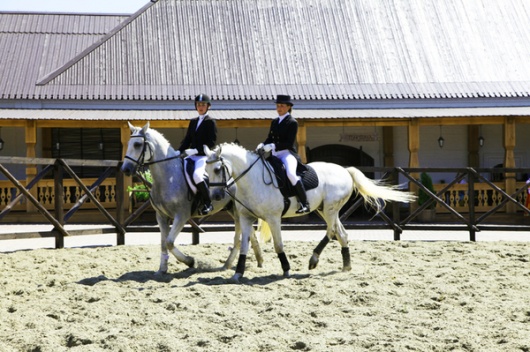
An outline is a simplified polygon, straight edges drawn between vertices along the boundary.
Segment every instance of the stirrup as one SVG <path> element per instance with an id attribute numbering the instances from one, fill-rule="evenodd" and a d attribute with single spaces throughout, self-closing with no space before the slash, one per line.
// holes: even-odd
<path id="1" fill-rule="evenodd" d="M 310 209 L 308 204 L 300 203 L 300 207 L 296 212 L 297 214 L 308 213 L 310 212 Z"/>
<path id="2" fill-rule="evenodd" d="M 213 211 L 213 205 L 211 204 L 206 205 L 206 203 L 200 211 L 199 210 L 200 215 L 206 215 L 212 211 Z"/>

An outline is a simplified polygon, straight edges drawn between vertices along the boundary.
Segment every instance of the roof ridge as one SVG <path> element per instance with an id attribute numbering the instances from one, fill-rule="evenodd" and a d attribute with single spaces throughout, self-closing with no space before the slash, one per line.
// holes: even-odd
<path id="1" fill-rule="evenodd" d="M 145 5 L 140 9 L 118 25 L 108 33 L 99 40 L 81 52 L 73 58 L 60 67 L 51 72 L 42 78 L 37 80 L 36 86 L 42 86 L 47 84 L 69 68 L 74 65 L 88 54 L 93 51 L 111 38 L 117 33 L 127 26 L 149 8 L 158 2 L 152 1 Z"/>

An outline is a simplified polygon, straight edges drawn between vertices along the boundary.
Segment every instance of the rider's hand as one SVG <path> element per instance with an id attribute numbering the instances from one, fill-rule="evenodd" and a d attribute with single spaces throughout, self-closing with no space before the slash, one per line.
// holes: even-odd
<path id="1" fill-rule="evenodd" d="M 263 146 L 263 150 L 267 153 L 268 153 L 275 150 L 275 144 L 273 143 L 269 144 Z"/>
<path id="2" fill-rule="evenodd" d="M 190 148 L 185 150 L 185 154 L 188 156 L 190 156 L 198 154 L 198 150 L 194 148 Z"/>
<path id="3" fill-rule="evenodd" d="M 261 149 L 262 149 L 264 145 L 265 144 L 261 143 L 256 147 L 256 152 L 257 152 Z"/>

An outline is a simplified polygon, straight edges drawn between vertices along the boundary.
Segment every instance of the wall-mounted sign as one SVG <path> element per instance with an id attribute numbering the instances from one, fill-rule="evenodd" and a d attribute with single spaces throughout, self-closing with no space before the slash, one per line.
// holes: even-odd
<path id="1" fill-rule="evenodd" d="M 351 134 L 343 133 L 339 135 L 340 139 L 338 140 L 341 142 L 371 142 L 378 141 L 380 136 L 376 133 L 362 134 Z"/>

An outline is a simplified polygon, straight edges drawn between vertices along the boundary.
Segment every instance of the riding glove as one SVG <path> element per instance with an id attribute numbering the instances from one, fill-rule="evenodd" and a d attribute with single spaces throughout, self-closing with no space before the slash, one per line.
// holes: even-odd
<path id="1" fill-rule="evenodd" d="M 257 147 L 256 148 L 256 152 L 260 150 L 262 147 L 263 149 L 264 144 L 263 143 L 259 143 Z"/>
<path id="2" fill-rule="evenodd" d="M 192 156 L 198 154 L 198 150 L 194 148 L 190 148 L 185 150 L 185 154 L 188 156 Z"/>
<path id="3" fill-rule="evenodd" d="M 269 144 L 263 146 L 263 150 L 267 153 L 273 151 L 275 151 L 275 144 L 273 143 Z"/>

